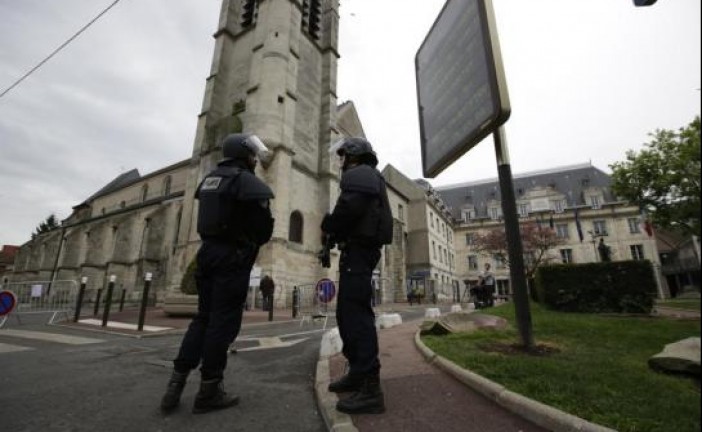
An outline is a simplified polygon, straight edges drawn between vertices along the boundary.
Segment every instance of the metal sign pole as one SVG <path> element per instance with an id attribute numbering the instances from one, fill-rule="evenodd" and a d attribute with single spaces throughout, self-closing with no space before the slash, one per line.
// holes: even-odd
<path id="1" fill-rule="evenodd" d="M 519 226 L 510 160 L 504 127 L 500 126 L 493 135 L 494 139 L 502 199 L 501 200 L 507 241 L 510 266 L 510 277 L 514 294 L 515 311 L 518 328 L 523 346 L 530 350 L 534 345 L 532 330 L 532 324 L 526 280 L 522 245 Z"/>

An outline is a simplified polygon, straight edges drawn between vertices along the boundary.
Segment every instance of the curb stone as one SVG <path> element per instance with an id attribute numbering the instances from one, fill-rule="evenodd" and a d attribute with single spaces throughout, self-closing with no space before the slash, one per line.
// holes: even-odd
<path id="1" fill-rule="evenodd" d="M 328 430 L 334 432 L 358 432 L 358 429 L 354 426 L 350 416 L 336 410 L 336 403 L 339 401 L 337 395 L 328 391 L 327 388 L 330 382 L 330 374 L 329 361 L 330 357 L 340 352 L 342 345 L 339 333 L 337 327 L 326 332 L 322 338 L 319 359 L 317 363 L 315 379 L 315 393 L 318 406 Z"/>
<path id="2" fill-rule="evenodd" d="M 437 355 L 422 342 L 419 330 L 415 335 L 415 345 L 429 363 L 435 365 L 463 383 L 512 412 L 532 422 L 537 425 L 556 432 L 617 432 L 614 430 L 588 421 L 508 390 L 488 379 L 462 368 L 449 360 Z"/>

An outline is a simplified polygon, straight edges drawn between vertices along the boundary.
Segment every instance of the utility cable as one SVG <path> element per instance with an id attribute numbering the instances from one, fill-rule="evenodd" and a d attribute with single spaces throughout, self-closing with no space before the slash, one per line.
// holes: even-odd
<path id="1" fill-rule="evenodd" d="M 6 89 L 0 93 L 0 99 L 9 92 L 32 74 L 58 53 L 75 39 L 89 27 L 105 14 L 118 3 L 122 0 L 116 0 L 106 8 L 85 25 L 77 32 L 62 44 L 50 54 Z"/>

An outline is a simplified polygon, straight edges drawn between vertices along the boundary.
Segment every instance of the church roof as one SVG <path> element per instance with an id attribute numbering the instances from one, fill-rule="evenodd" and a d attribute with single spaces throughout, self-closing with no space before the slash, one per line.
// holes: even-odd
<path id="1" fill-rule="evenodd" d="M 102 188 L 88 198 L 82 203 L 74 207 L 74 209 L 88 204 L 98 198 L 120 189 L 140 179 L 141 175 L 137 169 L 133 169 L 118 176 Z"/>

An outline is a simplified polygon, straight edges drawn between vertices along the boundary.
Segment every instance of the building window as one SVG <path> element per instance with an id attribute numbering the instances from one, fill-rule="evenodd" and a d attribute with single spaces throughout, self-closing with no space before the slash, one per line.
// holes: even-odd
<path id="1" fill-rule="evenodd" d="M 569 228 L 568 224 L 557 224 L 556 227 L 556 234 L 558 238 L 564 239 L 568 239 L 569 237 Z"/>
<path id="2" fill-rule="evenodd" d="M 121 208 L 119 209 L 124 209 L 126 207 L 126 203 L 125 201 L 121 201 L 119 207 Z"/>
<path id="3" fill-rule="evenodd" d="M 643 245 L 631 245 L 630 247 L 631 255 L 633 260 L 643 260 L 645 259 Z"/>
<path id="4" fill-rule="evenodd" d="M 490 208 L 490 216 L 492 220 L 498 220 L 499 218 L 499 209 L 496 207 L 492 207 L 494 208 Z"/>
<path id="5" fill-rule="evenodd" d="M 564 204 L 563 200 L 558 200 L 554 201 L 554 211 L 557 213 L 563 213 L 564 211 Z"/>
<path id="6" fill-rule="evenodd" d="M 477 256 L 473 255 L 469 255 L 471 256 L 468 256 L 468 266 L 469 270 L 477 270 L 478 268 L 478 261 Z"/>
<path id="7" fill-rule="evenodd" d="M 606 221 L 602 220 L 595 220 L 593 223 L 593 231 L 595 235 L 603 236 L 607 236 L 608 234 L 606 225 Z"/>
<path id="8" fill-rule="evenodd" d="M 528 217 L 529 215 L 529 208 L 528 204 L 520 204 L 519 207 L 519 213 L 520 217 Z"/>
<path id="9" fill-rule="evenodd" d="M 431 228 L 434 228 L 434 218 L 433 213 L 430 212 L 430 220 Z"/>
<path id="10" fill-rule="evenodd" d="M 290 216 L 289 229 L 289 241 L 292 242 L 302 244 L 303 242 L 303 233 L 304 223 L 302 214 L 298 211 L 294 211 Z"/>
<path id="11" fill-rule="evenodd" d="M 432 241 L 432 255 L 433 259 L 436 259 L 436 245 L 434 241 Z"/>
<path id="12" fill-rule="evenodd" d="M 404 209 L 403 205 L 399 204 L 398 207 L 398 217 L 400 221 L 404 221 Z"/>
<path id="13" fill-rule="evenodd" d="M 504 258 L 500 255 L 495 254 L 493 257 L 495 264 L 495 268 L 498 269 L 505 269 L 506 267 L 506 262 Z"/>
<path id="14" fill-rule="evenodd" d="M 601 207 L 601 201 L 599 196 L 597 195 L 593 195 L 591 196 L 590 197 L 591 207 L 594 209 L 600 209 Z"/>
<path id="15" fill-rule="evenodd" d="M 475 213 L 473 209 L 464 209 L 466 210 L 462 210 L 462 217 L 465 222 L 471 221 L 471 220 L 475 218 Z"/>
<path id="16" fill-rule="evenodd" d="M 561 249 L 560 252 L 561 259 L 562 263 L 567 264 L 573 263 L 573 253 L 572 249 Z"/>
<path id="17" fill-rule="evenodd" d="M 168 176 L 164 179 L 163 184 L 163 195 L 166 196 L 170 195 L 171 191 L 172 176 Z"/>
<path id="18" fill-rule="evenodd" d="M 471 246 L 474 245 L 475 238 L 475 234 L 471 233 L 467 234 L 465 234 L 465 238 L 466 244 L 467 246 Z"/>
<path id="19" fill-rule="evenodd" d="M 496 280 L 496 285 L 497 293 L 500 295 L 511 295 L 509 284 L 509 280 L 502 279 L 500 280 Z"/>
<path id="20" fill-rule="evenodd" d="M 631 234 L 638 234 L 641 232 L 638 218 L 629 218 L 628 221 L 629 230 Z"/>

